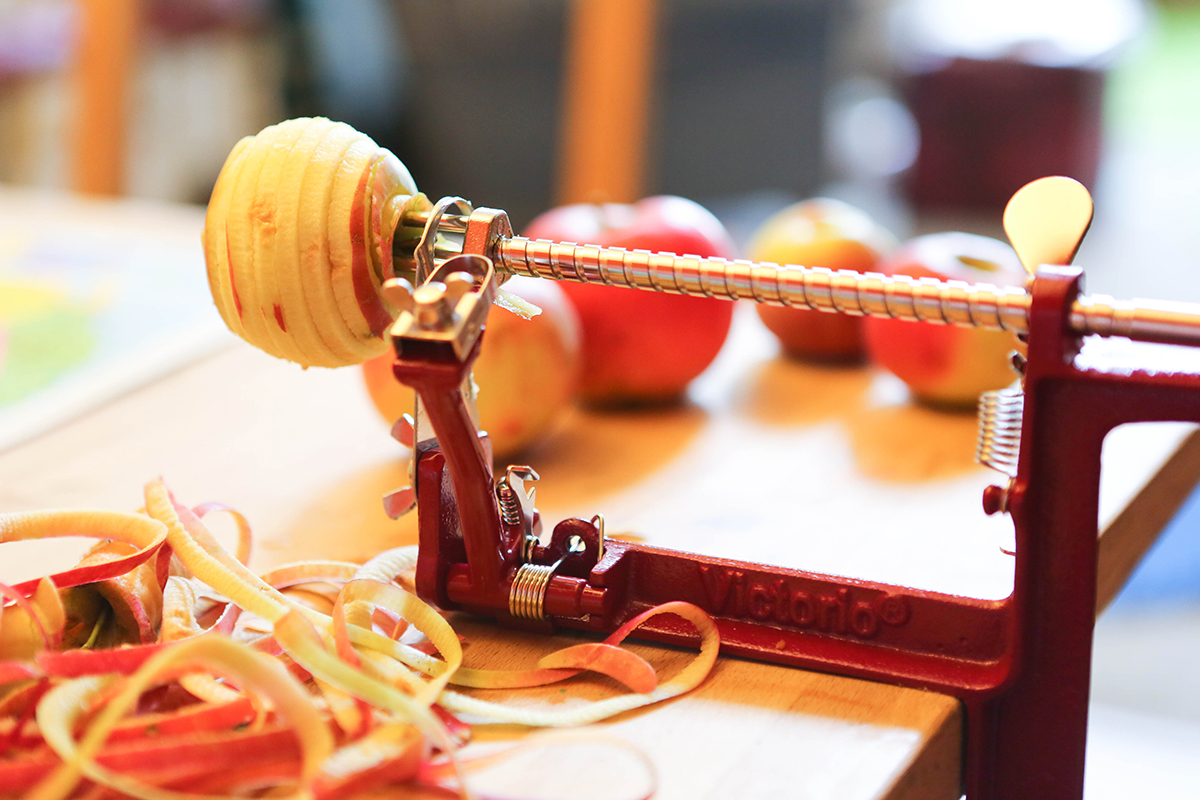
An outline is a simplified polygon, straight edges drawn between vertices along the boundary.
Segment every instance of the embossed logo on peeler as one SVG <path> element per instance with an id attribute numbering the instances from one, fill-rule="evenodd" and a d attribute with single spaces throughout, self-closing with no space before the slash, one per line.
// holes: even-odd
<path id="1" fill-rule="evenodd" d="M 697 564 L 705 591 L 707 611 L 716 615 L 776 623 L 797 628 L 870 639 L 879 633 L 883 625 L 898 626 L 906 624 L 911 619 L 911 608 L 903 596 L 871 591 L 856 591 L 846 586 L 831 586 L 819 591 L 808 585 L 801 587 L 781 578 L 768 582 L 756 579 L 744 570 L 709 564 Z"/>

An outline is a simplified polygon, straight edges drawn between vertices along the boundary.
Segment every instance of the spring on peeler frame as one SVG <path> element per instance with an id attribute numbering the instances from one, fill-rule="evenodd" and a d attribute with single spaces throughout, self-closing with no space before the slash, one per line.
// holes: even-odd
<path id="1" fill-rule="evenodd" d="M 585 552 L 586 546 L 582 538 L 573 534 L 568 541 L 566 551 L 554 564 L 544 565 L 525 563 L 517 571 L 510 588 L 509 597 L 509 612 L 515 617 L 541 621 L 545 619 L 544 603 L 548 587 L 558 568 L 568 556 Z"/>
<path id="2" fill-rule="evenodd" d="M 1016 475 L 1020 447 L 1022 419 L 1024 407 L 1024 394 L 1020 388 L 1007 388 L 982 393 L 978 405 L 978 435 L 975 461 L 1012 477 Z"/>
<path id="3" fill-rule="evenodd" d="M 513 617 L 536 620 L 544 620 L 544 601 L 548 585 L 559 564 L 539 565 L 526 563 L 520 567 L 513 581 L 509 597 L 509 610 Z"/>
<path id="4" fill-rule="evenodd" d="M 497 483 L 496 490 L 503 522 L 507 525 L 518 526 L 522 523 L 521 507 L 518 498 L 502 477 Z"/>

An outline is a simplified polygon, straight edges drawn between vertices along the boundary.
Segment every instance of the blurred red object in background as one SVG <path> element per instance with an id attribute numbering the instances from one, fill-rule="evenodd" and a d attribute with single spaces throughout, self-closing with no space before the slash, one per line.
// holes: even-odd
<path id="1" fill-rule="evenodd" d="M 1000 209 L 1023 184 L 1046 175 L 1066 175 L 1092 187 L 1100 160 L 1103 119 L 1103 98 L 1107 71 L 1141 27 L 1143 10 L 1136 0 L 1011 0 L 1001 3 L 964 3 L 947 0 L 910 0 L 899 6 L 894 33 L 897 55 L 904 77 L 906 97 L 919 126 L 921 146 L 906 189 L 918 206 L 964 206 Z"/>

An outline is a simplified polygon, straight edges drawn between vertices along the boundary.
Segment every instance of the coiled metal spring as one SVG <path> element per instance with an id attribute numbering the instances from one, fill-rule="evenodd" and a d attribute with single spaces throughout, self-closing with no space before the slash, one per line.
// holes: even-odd
<path id="1" fill-rule="evenodd" d="M 577 535 L 573 535 L 568 541 L 566 551 L 557 561 L 550 565 L 523 564 L 517 571 L 510 589 L 509 602 L 509 612 L 514 617 L 541 621 L 545 619 L 544 602 L 549 584 L 555 573 L 567 556 L 582 553 L 587 549 L 584 540 Z"/>
<path id="2" fill-rule="evenodd" d="M 518 569 L 510 591 L 509 602 L 509 610 L 511 615 L 518 618 L 531 619 L 540 621 L 545 619 L 544 608 L 545 595 L 550 581 L 559 564 L 539 565 L 526 563 Z"/>
<path id="3" fill-rule="evenodd" d="M 1020 388 L 1007 388 L 983 393 L 980 397 L 978 405 L 978 437 L 975 458 L 977 462 L 1010 476 L 1016 475 L 1020 447 L 1022 422 L 1024 406 L 1024 394 Z"/>
<path id="4" fill-rule="evenodd" d="M 507 526 L 520 527 L 522 532 L 518 555 L 521 562 L 528 562 L 531 558 L 538 541 L 531 528 L 533 498 L 532 489 L 527 493 L 524 487 L 526 481 L 537 481 L 538 475 L 532 468 L 524 465 L 513 465 L 497 480 L 495 489 L 502 521 Z M 529 507 L 529 518 L 527 518 L 526 502 Z"/>
<path id="5" fill-rule="evenodd" d="M 497 493 L 502 519 L 505 525 L 516 526 L 521 525 L 522 519 L 520 501 L 512 490 L 503 480 L 497 484 Z"/>

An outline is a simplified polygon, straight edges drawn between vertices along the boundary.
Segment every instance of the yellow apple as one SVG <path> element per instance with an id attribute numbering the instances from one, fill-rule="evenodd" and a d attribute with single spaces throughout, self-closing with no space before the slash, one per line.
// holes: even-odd
<path id="1" fill-rule="evenodd" d="M 513 277 L 504 288 L 542 309 L 540 314 L 527 321 L 499 307 L 490 311 L 479 355 L 473 367 L 473 377 L 479 388 L 477 403 L 481 428 L 488 432 L 496 459 L 508 458 L 536 444 L 559 423 L 572 404 L 579 385 L 580 347 L 578 318 L 568 299 L 556 283 L 536 278 Z M 363 376 L 371 398 L 379 412 L 390 423 L 413 410 L 413 392 L 394 378 L 390 352 L 363 363 Z"/>

